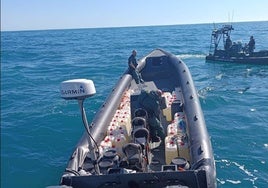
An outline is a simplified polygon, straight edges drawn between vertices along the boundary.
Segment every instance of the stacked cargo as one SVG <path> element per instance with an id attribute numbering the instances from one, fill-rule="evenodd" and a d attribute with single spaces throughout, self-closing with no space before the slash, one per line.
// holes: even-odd
<path id="1" fill-rule="evenodd" d="M 163 109 L 163 114 L 166 118 L 167 121 L 172 121 L 171 108 L 171 106 L 175 98 L 174 98 L 170 92 L 163 92 L 162 95 L 163 98 L 164 96 L 166 107 L 167 108 Z"/>
<path id="2" fill-rule="evenodd" d="M 124 145 L 128 142 L 130 138 L 131 126 L 130 103 L 130 96 L 131 92 L 130 91 L 126 91 L 123 95 L 123 96 L 118 108 L 115 113 L 107 129 L 107 134 L 103 141 L 102 140 L 99 149 L 101 156 L 105 151 L 112 150 L 116 150 L 117 153 L 121 156 L 123 156 L 122 147 Z"/>
<path id="3" fill-rule="evenodd" d="M 186 159 L 188 161 L 190 161 L 189 149 L 188 144 L 187 128 L 186 126 L 185 115 L 182 109 L 180 93 L 182 91 L 178 88 L 176 88 L 174 92 L 171 93 L 173 94 L 164 94 L 164 97 L 168 99 L 169 103 L 167 104 L 167 108 L 163 110 L 163 113 L 166 117 L 167 121 L 168 121 L 172 122 L 167 126 L 167 135 L 165 139 L 165 151 L 166 163 L 167 165 L 171 164 L 173 159 L 178 157 Z M 174 103 L 176 103 L 176 105 L 174 108 Z"/>

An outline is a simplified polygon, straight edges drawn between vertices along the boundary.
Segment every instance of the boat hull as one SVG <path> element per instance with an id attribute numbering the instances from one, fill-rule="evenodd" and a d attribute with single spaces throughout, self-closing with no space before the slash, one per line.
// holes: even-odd
<path id="1" fill-rule="evenodd" d="M 237 53 L 229 55 L 228 54 L 226 51 L 222 50 L 217 50 L 214 55 L 210 54 L 211 55 L 206 56 L 206 61 L 219 62 L 226 62 L 242 64 L 252 64 L 267 65 L 268 63 L 268 51 L 253 52 L 251 55 L 242 53 Z"/>
<path id="2" fill-rule="evenodd" d="M 144 86 L 148 89 L 159 89 L 165 92 L 171 92 L 180 87 L 181 100 L 183 104 L 183 112 L 185 115 L 185 120 L 187 127 L 188 142 L 189 146 L 187 149 L 189 157 L 188 160 L 191 166 L 188 170 L 179 170 L 176 168 L 172 170 L 162 170 L 166 168 L 171 168 L 175 165 L 166 164 L 159 159 L 159 165 L 151 160 L 146 168 L 143 172 L 131 173 L 124 173 L 125 168 L 115 168 L 113 173 L 93 174 L 89 173 L 81 174 L 80 170 L 84 167 L 88 156 L 94 150 L 90 145 L 90 139 L 86 132 L 82 137 L 78 143 L 67 165 L 67 167 L 61 179 L 61 184 L 69 186 L 82 188 L 87 187 L 163 187 L 172 185 L 194 187 L 216 187 L 216 170 L 212 147 L 197 93 L 189 70 L 185 63 L 174 55 L 160 49 L 156 49 L 140 60 L 138 68 L 145 82 Z M 110 94 L 93 119 L 90 128 L 91 135 L 95 142 L 99 144 L 107 134 L 107 127 L 113 118 L 123 97 L 125 92 L 129 90 L 139 90 L 139 86 L 137 86 L 128 71 L 127 69 L 117 83 Z M 163 145 L 163 149 L 153 149 L 148 153 L 152 154 L 152 158 L 165 155 Z M 132 109 L 136 101 L 132 100 L 131 103 Z M 172 121 L 164 117 L 165 122 Z M 134 93 L 131 99 L 135 99 Z"/>

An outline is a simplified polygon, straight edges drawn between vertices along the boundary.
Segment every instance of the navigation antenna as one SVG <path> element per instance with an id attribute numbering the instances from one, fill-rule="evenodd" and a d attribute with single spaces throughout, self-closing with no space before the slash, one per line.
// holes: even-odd
<path id="1" fill-rule="evenodd" d="M 89 144 L 89 149 L 92 150 L 94 160 L 97 160 L 96 151 L 95 153 L 95 148 L 92 142 L 93 141 L 98 151 L 98 146 L 96 142 L 92 136 L 90 132 L 90 130 L 87 119 L 86 114 L 83 103 L 85 99 L 92 96 L 97 93 L 94 84 L 92 80 L 82 79 L 72 79 L 74 80 L 69 80 L 61 82 L 61 87 L 60 91 L 61 93 L 61 97 L 66 100 L 72 100 L 74 99 L 78 101 L 83 123 L 87 133 L 89 136 L 88 142 Z"/>

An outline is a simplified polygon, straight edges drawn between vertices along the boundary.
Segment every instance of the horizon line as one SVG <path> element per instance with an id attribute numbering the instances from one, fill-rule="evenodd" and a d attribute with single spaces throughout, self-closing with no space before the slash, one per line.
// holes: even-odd
<path id="1" fill-rule="evenodd" d="M 88 29 L 102 29 L 119 28 L 126 28 L 143 27 L 153 27 L 170 26 L 187 25 L 194 25 L 211 24 L 216 24 L 214 23 L 221 24 L 227 23 L 229 24 L 238 23 L 255 22 L 267 22 L 268 20 L 259 20 L 257 21 L 246 21 L 228 22 L 213 22 L 207 23 L 209 22 L 201 23 L 192 23 L 174 24 L 169 24 L 145 25 L 120 26 L 113 26 L 95 27 L 87 27 L 69 28 L 57 28 L 39 29 L 30 29 L 12 30 L 2 30 L 1 28 L 1 32 L 17 32 L 34 31 L 43 31 L 60 30 L 71 30 Z"/>

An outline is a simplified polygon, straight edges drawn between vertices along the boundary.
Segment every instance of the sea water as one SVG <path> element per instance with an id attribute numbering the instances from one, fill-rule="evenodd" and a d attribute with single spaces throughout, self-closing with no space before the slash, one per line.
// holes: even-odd
<path id="1" fill-rule="evenodd" d="M 97 91 L 96 95 L 86 100 L 85 107 L 89 123 L 127 67 L 127 60 L 133 48 L 138 51 L 137 58 L 144 56 L 156 48 L 161 48 L 176 55 L 184 61 L 191 71 L 200 100 L 214 152 L 217 170 L 217 181 L 218 187 L 245 187 L 264 188 L 268 186 L 268 65 L 241 65 L 225 63 L 211 63 L 205 62 L 205 57 L 209 50 L 210 40 L 213 24 L 201 24 L 197 25 L 184 25 L 90 29 L 56 30 L 5 32 L 1 32 L 1 188 L 42 188 L 53 185 L 57 185 L 74 148 L 84 131 L 77 101 L 66 101 L 60 98 L 59 86 L 61 82 L 69 79 L 84 78 L 93 80 Z M 232 41 L 248 42 L 250 36 L 254 35 L 256 42 L 256 50 L 268 49 L 268 22 L 253 22 L 249 23 L 233 23 Z"/>

